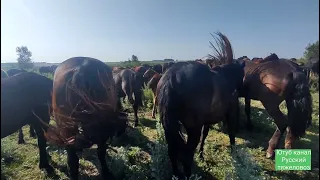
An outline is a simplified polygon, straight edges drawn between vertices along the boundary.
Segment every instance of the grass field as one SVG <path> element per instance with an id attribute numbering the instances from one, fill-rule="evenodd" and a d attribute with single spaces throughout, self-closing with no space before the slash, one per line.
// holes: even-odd
<path id="1" fill-rule="evenodd" d="M 219 127 L 216 125 L 210 130 L 205 147 L 205 161 L 201 162 L 198 157 L 195 157 L 194 175 L 192 179 L 229 179 L 257 180 L 260 179 L 319 179 L 319 93 L 313 93 L 313 103 L 314 109 L 312 126 L 308 129 L 305 137 L 295 143 L 295 148 L 312 149 L 312 171 L 274 171 L 274 161 L 265 158 L 265 151 L 269 140 L 275 129 L 273 121 L 267 114 L 260 102 L 256 101 L 252 101 L 252 118 L 255 128 L 251 133 L 242 130 L 236 137 L 237 150 L 231 154 L 229 148 L 229 139 L 227 135 L 219 131 Z M 152 94 L 150 90 L 145 90 L 144 108 L 139 115 L 142 126 L 135 128 L 129 128 L 128 132 L 123 136 L 112 141 L 112 147 L 117 153 L 112 150 L 108 150 L 108 164 L 113 173 L 120 179 L 140 180 L 153 179 L 170 179 L 171 169 L 169 162 L 162 128 L 157 121 L 151 118 Z M 45 173 L 39 170 L 38 165 L 39 159 L 36 139 L 29 138 L 28 127 L 23 128 L 25 136 L 26 144 L 22 145 L 17 145 L 17 132 L 1 140 L 1 179 L 68 179 L 67 174 L 67 169 L 66 154 L 65 150 L 48 144 L 48 151 L 52 158 L 52 164 L 56 172 L 56 176 L 52 177 L 47 177 Z M 80 179 L 100 179 L 99 172 L 100 167 L 95 150 L 95 146 L 80 153 Z M 242 123 L 245 118 L 243 106 L 241 112 Z M 285 104 L 281 104 L 281 108 L 285 113 Z M 280 145 L 283 149 L 283 138 Z M 132 112 L 130 116 L 132 121 Z"/>

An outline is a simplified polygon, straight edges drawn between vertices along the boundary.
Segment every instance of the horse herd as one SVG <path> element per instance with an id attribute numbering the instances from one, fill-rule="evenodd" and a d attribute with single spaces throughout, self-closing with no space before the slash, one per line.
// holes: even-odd
<path id="1" fill-rule="evenodd" d="M 104 179 L 116 179 L 107 167 L 105 156 L 107 147 L 106 141 L 115 136 L 119 136 L 125 133 L 128 123 L 128 116 L 121 104 L 123 98 L 127 97 L 134 110 L 135 126 L 139 125 L 138 114 L 138 108 L 142 106 L 143 86 L 148 86 L 154 94 L 154 105 L 152 113 L 154 119 L 158 109 L 168 147 L 168 153 L 174 175 L 190 177 L 192 163 L 196 148 L 201 140 L 200 156 L 203 160 L 203 148 L 210 126 L 215 123 L 222 122 L 228 133 L 232 150 L 235 143 L 235 138 L 239 124 L 239 97 L 245 97 L 246 127 L 249 132 L 253 129 L 250 117 L 250 99 L 259 100 L 273 119 L 277 127 L 269 142 L 269 146 L 267 150 L 267 158 L 273 158 L 281 136 L 286 130 L 285 148 L 290 149 L 295 141 L 304 135 L 306 130 L 311 123 L 312 101 L 307 77 L 303 69 L 297 64 L 287 59 L 279 59 L 276 54 L 272 54 L 257 63 L 244 58 L 234 60 L 231 44 L 226 36 L 219 32 L 214 35 L 220 40 L 214 58 L 225 63 L 210 67 L 202 60 L 183 62 L 170 63 L 152 66 L 144 65 L 133 68 L 126 68 L 116 67 L 112 69 L 100 60 L 87 57 L 73 57 L 61 63 L 55 70 L 53 80 L 31 72 L 20 72 L 13 75 L 2 71 L 1 90 L 1 139 L 19 130 L 19 144 L 23 138 L 21 128 L 28 123 L 37 135 L 40 158 L 39 168 L 45 168 L 49 174 L 54 171 L 48 160 L 46 149 L 46 141 L 66 148 L 69 173 L 71 179 L 78 179 L 79 159 L 76 152 L 90 147 L 94 144 L 98 144 L 97 153 L 101 166 L 101 174 Z M 286 117 L 279 109 L 280 103 L 285 100 L 289 111 Z M 187 143 L 182 135 L 182 126 L 188 135 Z M 178 162 L 182 163 L 184 174 L 178 171 Z M 51 114 L 54 118 L 55 125 L 49 124 Z"/>

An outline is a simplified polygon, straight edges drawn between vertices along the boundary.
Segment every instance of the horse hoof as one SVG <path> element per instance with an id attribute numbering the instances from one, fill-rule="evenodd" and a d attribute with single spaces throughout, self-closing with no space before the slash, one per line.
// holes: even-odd
<path id="1" fill-rule="evenodd" d="M 266 157 L 266 158 L 271 159 L 275 158 L 274 157 L 274 152 L 270 153 L 271 152 L 267 152 Z"/>
<path id="2" fill-rule="evenodd" d="M 23 140 L 18 140 L 18 144 L 25 144 L 25 141 Z"/>
<path id="3" fill-rule="evenodd" d="M 41 169 L 44 169 L 47 173 L 49 175 L 53 175 L 54 173 L 54 168 L 50 165 L 39 165 L 40 170 Z"/>

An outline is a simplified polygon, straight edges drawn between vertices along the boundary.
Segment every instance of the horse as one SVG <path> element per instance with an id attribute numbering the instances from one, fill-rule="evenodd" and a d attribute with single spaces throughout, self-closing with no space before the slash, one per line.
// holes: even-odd
<path id="1" fill-rule="evenodd" d="M 51 66 L 43 66 L 39 68 L 39 70 L 40 74 L 49 73 L 53 73 L 54 72 Z"/>
<path id="2" fill-rule="evenodd" d="M 135 72 L 142 74 L 143 74 L 150 68 L 148 68 L 144 66 L 137 66 L 133 68 Z"/>
<path id="3" fill-rule="evenodd" d="M 103 179 L 114 179 L 114 177 L 107 167 L 105 156 L 106 156 L 106 141 L 114 136 L 118 136 L 124 133 L 126 129 L 128 120 L 126 114 L 119 111 L 117 105 L 116 91 L 111 68 L 101 61 L 90 57 L 73 57 L 66 60 L 59 65 L 54 75 L 53 84 L 52 103 L 53 113 L 56 125 L 48 125 L 48 130 L 45 135 L 50 143 L 66 148 L 67 152 L 67 160 L 69 171 L 70 179 L 74 180 L 78 179 L 79 158 L 76 152 L 90 147 L 94 144 L 98 144 L 97 153 L 101 166 L 101 172 Z"/>
<path id="4" fill-rule="evenodd" d="M 156 64 L 152 66 L 152 69 L 158 73 L 161 74 L 163 73 L 162 69 L 162 65 L 160 64 Z"/>
<path id="5" fill-rule="evenodd" d="M 15 75 L 19 73 L 26 72 L 28 71 L 21 69 L 16 69 L 12 68 L 14 69 L 10 69 L 7 71 L 7 75 L 10 77 Z"/>
<path id="6" fill-rule="evenodd" d="M 46 131 L 46 127 L 39 121 L 38 117 L 40 117 L 44 123 L 49 123 L 50 117 L 50 108 L 52 85 L 52 80 L 45 77 L 32 72 L 23 72 L 11 77 L 5 78 L 1 80 L 1 139 L 15 132 L 19 129 L 26 125 L 32 125 L 37 135 L 38 139 L 38 145 L 40 158 L 39 167 L 40 169 L 44 169 L 50 174 L 54 172 L 54 170 L 51 165 L 49 165 L 46 149 L 46 140 L 43 131 Z"/>
<path id="7" fill-rule="evenodd" d="M 285 130 L 287 131 L 285 142 L 285 149 L 291 149 L 294 140 L 303 136 L 307 128 L 311 123 L 312 105 L 312 101 L 307 79 L 301 67 L 292 61 L 277 58 L 277 56 L 271 54 L 269 57 L 265 58 L 270 60 L 257 64 L 253 62 L 247 61 L 245 68 L 245 75 L 242 89 L 240 92 L 240 96 L 245 98 L 245 111 L 247 118 L 246 126 L 248 131 L 252 131 L 253 127 L 250 117 L 251 110 L 250 109 L 250 99 L 258 100 L 262 103 L 269 115 L 273 118 L 275 123 L 277 126 L 276 130 L 270 140 L 266 156 L 268 158 L 274 158 L 274 150 L 278 145 L 281 137 Z M 288 118 L 280 111 L 279 107 L 280 103 L 285 100 L 286 101 L 288 112 Z"/>
<path id="8" fill-rule="evenodd" d="M 217 58 L 228 63 L 227 65 L 217 67 L 215 70 L 211 70 L 208 66 L 194 61 L 190 62 L 177 62 L 164 73 L 157 86 L 157 92 L 160 120 L 165 132 L 165 136 L 168 146 L 168 153 L 174 175 L 179 176 L 177 164 L 178 160 L 182 162 L 185 175 L 189 178 L 191 175 L 191 167 L 193 160 L 195 150 L 200 140 L 201 132 L 202 128 L 218 122 L 222 120 L 226 121 L 228 128 L 228 132 L 231 146 L 235 145 L 235 137 L 236 125 L 238 120 L 237 113 L 239 106 L 236 102 L 239 100 L 235 94 L 237 86 L 241 89 L 244 75 L 244 64 L 237 63 L 233 63 L 233 54 L 230 42 L 224 34 L 217 32 L 218 37 L 222 43 L 218 44 L 220 47 L 215 49 L 222 49 Z M 188 137 L 186 145 L 181 132 L 180 122 L 186 130 Z"/>
<path id="9" fill-rule="evenodd" d="M 118 101 L 117 101 L 119 110 L 120 109 L 122 109 L 121 101 L 120 100 L 121 98 L 125 98 L 127 96 L 129 101 L 133 108 L 134 112 L 135 124 L 134 126 L 138 126 L 139 121 L 138 118 L 138 109 L 143 106 L 142 102 L 143 90 L 142 92 L 143 84 L 143 79 L 141 74 L 130 69 L 125 69 L 123 70 L 122 70 L 118 73 L 113 76 L 114 79 L 117 92 Z M 133 96 L 134 94 L 134 98 L 133 100 Z"/>
<path id="10" fill-rule="evenodd" d="M 27 71 L 20 69 L 11 69 L 7 71 L 7 72 L 8 77 L 10 77 L 14 76 L 18 74 L 27 72 Z M 20 128 L 18 132 L 18 144 L 25 144 L 23 130 L 22 132 L 22 128 Z M 36 136 L 34 129 L 32 126 L 33 125 L 30 125 L 29 130 L 30 137 L 35 138 Z"/>
<path id="11" fill-rule="evenodd" d="M 169 62 L 167 63 L 163 63 L 162 66 L 162 73 L 165 73 L 166 70 L 171 67 L 174 63 L 175 62 Z"/>
<path id="12" fill-rule="evenodd" d="M 159 81 L 162 76 L 162 75 L 158 73 L 151 69 L 147 70 L 143 76 L 143 77 L 147 83 L 147 87 L 152 90 L 153 94 L 153 103 L 152 118 L 155 118 L 155 116 L 157 108 L 156 109 L 157 100 L 156 93 L 157 85 Z"/>
<path id="13" fill-rule="evenodd" d="M 1 70 L 1 78 L 7 78 L 8 76 L 6 72 L 2 69 Z"/>

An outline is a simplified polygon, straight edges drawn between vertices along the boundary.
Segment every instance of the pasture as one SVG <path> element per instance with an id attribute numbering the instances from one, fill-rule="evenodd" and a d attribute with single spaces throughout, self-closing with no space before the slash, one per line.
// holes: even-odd
<path id="1" fill-rule="evenodd" d="M 228 136 L 220 131 L 217 124 L 210 131 L 206 141 L 204 153 L 205 161 L 201 162 L 198 157 L 195 157 L 194 172 L 192 179 L 242 179 L 247 180 L 252 179 L 319 179 L 319 92 L 313 92 L 313 116 L 312 126 L 308 128 L 305 137 L 295 143 L 295 147 L 303 149 L 312 149 L 312 171 L 274 171 L 274 161 L 265 158 L 266 150 L 269 140 L 275 129 L 273 122 L 264 109 L 260 102 L 256 101 L 252 101 L 252 120 L 255 127 L 252 133 L 246 132 L 243 127 L 236 137 L 237 150 L 231 154 L 229 147 L 229 140 Z M 113 140 L 110 144 L 111 148 L 107 150 L 107 159 L 109 167 L 118 179 L 154 179 L 158 180 L 163 179 L 170 179 L 170 168 L 164 136 L 162 128 L 157 121 L 151 118 L 152 98 L 152 92 L 148 89 L 144 89 L 144 103 L 145 107 L 141 109 L 139 114 L 141 126 L 132 129 L 133 119 L 132 111 L 130 111 L 131 126 L 125 135 Z M 66 152 L 64 150 L 49 144 L 47 148 L 52 159 L 51 163 L 55 169 L 56 176 L 51 177 L 47 177 L 45 173 L 39 170 L 38 165 L 39 159 L 36 139 L 30 138 L 27 125 L 23 129 L 25 136 L 26 144 L 17 145 L 17 132 L 1 140 L 1 179 L 68 179 L 67 172 Z M 79 155 L 80 159 L 80 179 L 100 179 L 98 169 L 100 165 L 95 151 L 96 145 L 90 149 L 86 149 Z M 241 121 L 245 121 L 244 109 L 241 105 Z M 285 102 L 281 106 L 282 111 L 285 111 Z M 283 148 L 284 137 L 279 147 Z M 126 107 L 130 108 L 127 102 Z M 52 78 L 52 74 L 47 76 Z"/>

